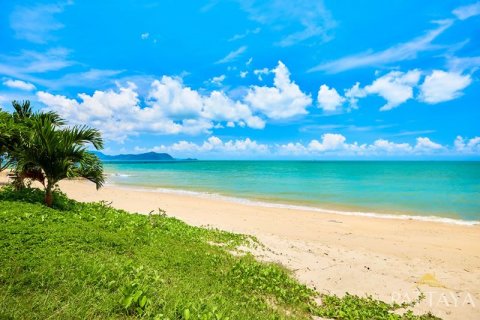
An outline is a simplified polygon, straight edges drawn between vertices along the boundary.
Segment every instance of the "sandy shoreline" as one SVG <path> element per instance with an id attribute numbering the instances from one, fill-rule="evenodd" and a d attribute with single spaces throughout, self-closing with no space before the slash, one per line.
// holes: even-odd
<path id="1" fill-rule="evenodd" d="M 164 193 L 129 189 L 107 186 L 97 192 L 92 183 L 77 181 L 63 181 L 60 188 L 71 197 L 80 201 L 96 201 L 103 200 L 111 202 L 112 206 L 134 212 L 148 213 L 159 208 L 166 210 L 167 215 L 177 217 L 190 224 L 208 226 L 256 236 L 269 249 L 255 252 L 260 258 L 281 263 L 293 271 L 301 281 L 321 292 L 327 292 L 341 295 L 347 292 L 361 295 L 368 294 L 388 302 L 393 300 L 400 302 L 418 297 L 419 288 L 427 297 L 415 310 L 420 311 L 430 311 L 445 319 L 480 319 L 480 225 L 469 226 L 412 220 L 397 220 L 314 212 L 289 208 L 258 206 L 186 194 Z"/>
<path id="2" fill-rule="evenodd" d="M 217 193 L 203 192 L 187 190 L 167 188 L 156 188 L 140 186 L 131 186 L 125 185 L 107 184 L 107 186 L 132 191 L 149 192 L 169 194 L 183 195 L 237 203 L 244 205 L 285 209 L 289 209 L 302 211 L 341 215 L 354 216 L 382 219 L 407 220 L 416 220 L 430 222 L 436 222 L 469 226 L 476 225 L 480 225 L 480 221 L 464 220 L 458 218 L 434 216 L 424 216 L 412 214 L 396 213 L 385 213 L 364 211 L 360 211 L 356 208 L 349 206 L 330 208 L 330 206 L 320 207 L 308 205 L 292 203 L 286 203 L 275 201 L 248 199 L 225 195 L 221 195 Z"/>

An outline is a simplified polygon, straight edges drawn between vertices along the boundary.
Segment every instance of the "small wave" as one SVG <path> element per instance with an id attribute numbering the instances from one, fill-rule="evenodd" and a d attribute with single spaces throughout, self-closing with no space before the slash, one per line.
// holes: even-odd
<path id="1" fill-rule="evenodd" d="M 258 206 L 270 208 L 277 208 L 297 210 L 340 215 L 387 219 L 402 220 L 413 220 L 429 222 L 436 222 L 459 225 L 469 226 L 480 225 L 480 221 L 473 221 L 450 218 L 435 216 L 425 216 L 401 214 L 353 211 L 346 211 L 299 205 L 294 205 L 259 201 L 242 198 L 227 196 L 216 193 L 164 188 L 158 188 L 152 189 L 137 187 L 125 187 L 113 184 L 108 185 L 118 188 L 146 192 L 156 192 L 168 194 L 186 195 L 210 199 L 220 200 L 252 206 Z"/>
<path id="2" fill-rule="evenodd" d="M 124 178 L 135 176 L 134 175 L 121 173 L 108 173 L 107 176 L 113 177 L 117 177 Z"/>

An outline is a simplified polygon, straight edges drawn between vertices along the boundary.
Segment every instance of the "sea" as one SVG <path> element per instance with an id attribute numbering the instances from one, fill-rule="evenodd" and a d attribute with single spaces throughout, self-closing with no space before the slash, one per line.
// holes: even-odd
<path id="1" fill-rule="evenodd" d="M 480 162 L 470 161 L 319 161 L 165 161 L 161 162 L 108 162 L 104 163 L 108 184 L 163 193 L 180 193 L 221 199 L 255 205 L 293 208 L 312 211 L 364 216 L 377 216 L 382 218 L 430 220 L 461 224 L 480 224 Z"/>

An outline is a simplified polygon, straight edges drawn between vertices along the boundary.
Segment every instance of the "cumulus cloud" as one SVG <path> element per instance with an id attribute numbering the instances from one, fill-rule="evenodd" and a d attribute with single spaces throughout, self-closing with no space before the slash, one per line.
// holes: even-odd
<path id="1" fill-rule="evenodd" d="M 260 86 L 251 86 L 248 91 L 247 95 L 244 99 L 253 109 L 261 112 L 271 119 L 285 119 L 309 113 L 305 109 L 313 103 L 310 95 L 303 93 L 297 84 L 290 79 L 290 73 L 287 67 L 279 60 L 277 67 L 271 71 L 274 73 L 274 87 Z"/>
<path id="2" fill-rule="evenodd" d="M 475 137 L 470 139 L 466 139 L 460 136 L 457 136 L 454 142 L 455 150 L 460 153 L 465 154 L 480 154 L 480 137 Z"/>
<path id="3" fill-rule="evenodd" d="M 413 88 L 419 81 L 421 73 L 417 70 L 412 70 L 407 72 L 393 71 L 377 79 L 370 85 L 365 87 L 365 92 L 369 94 L 376 94 L 384 98 L 388 102 L 379 109 L 382 111 L 390 110 L 396 107 L 410 99 L 413 98 Z"/>
<path id="4" fill-rule="evenodd" d="M 163 134 L 187 134 L 194 135 L 202 133 L 210 133 L 211 129 L 221 127 L 221 123 L 226 123 L 230 126 L 247 126 L 251 128 L 260 129 L 264 128 L 265 122 L 259 115 L 255 115 L 249 106 L 242 102 L 233 100 L 222 91 L 215 90 L 207 94 L 202 94 L 198 91 L 184 85 L 181 79 L 167 76 L 163 76 L 161 79 L 153 81 L 146 97 L 140 97 L 136 85 L 131 82 L 117 88 L 103 91 L 97 90 L 91 95 L 83 93 L 78 95 L 78 100 L 42 91 L 37 92 L 38 100 L 73 123 L 80 124 L 88 124 L 101 129 L 107 139 L 123 141 L 130 135 L 134 135 L 144 132 L 149 132 Z"/>
<path id="5" fill-rule="evenodd" d="M 345 97 L 348 101 L 350 107 L 354 109 L 358 108 L 358 100 L 367 96 L 367 93 L 361 88 L 360 87 L 360 83 L 356 82 L 354 86 L 353 86 L 349 89 L 345 90 Z"/>
<path id="6" fill-rule="evenodd" d="M 335 88 L 330 88 L 325 84 L 320 86 L 317 99 L 318 101 L 319 107 L 325 111 L 335 111 L 340 108 L 346 99 L 339 95 Z"/>
<path id="7" fill-rule="evenodd" d="M 333 154 L 343 156 L 347 155 L 364 156 L 371 156 L 394 155 L 399 156 L 433 154 L 439 151 L 446 150 L 446 147 L 432 141 L 426 137 L 418 137 L 415 144 L 393 142 L 385 139 L 378 139 L 370 144 L 359 144 L 358 142 L 348 143 L 346 137 L 340 134 L 327 133 L 321 136 L 321 140 L 311 140 L 308 144 L 294 143 L 289 143 L 279 146 L 279 154 L 307 155 L 324 154 Z"/>
<path id="8" fill-rule="evenodd" d="M 430 104 L 434 104 L 455 99 L 462 95 L 461 89 L 462 90 L 469 86 L 472 80 L 470 75 L 463 75 L 458 73 L 439 70 L 434 70 L 430 75 L 426 76 L 424 81 L 420 87 L 421 92 L 420 95 L 420 100 Z"/>
<path id="9" fill-rule="evenodd" d="M 441 144 L 436 143 L 430 140 L 429 138 L 425 137 L 419 137 L 416 139 L 416 143 L 415 148 L 417 151 L 427 151 L 440 150 L 444 148 Z"/>
<path id="10" fill-rule="evenodd" d="M 343 135 L 339 134 L 336 134 L 329 133 L 322 135 L 321 141 L 316 140 L 312 140 L 308 145 L 308 149 L 311 151 L 317 151 L 321 152 L 334 150 L 338 150 L 344 148 L 345 148 L 346 144 L 345 143 L 346 139 Z"/>
<path id="11" fill-rule="evenodd" d="M 320 156 L 331 157 L 385 157 L 389 158 L 404 157 L 444 156 L 452 156 L 467 155 L 471 156 L 480 155 L 480 137 L 468 139 L 457 137 L 453 146 L 442 145 L 433 141 L 427 137 L 417 137 L 413 143 L 391 141 L 386 139 L 377 139 L 370 143 L 348 142 L 346 137 L 337 133 L 325 133 L 318 139 L 314 139 L 308 142 L 288 142 L 281 144 L 265 144 L 249 138 L 228 140 L 224 141 L 216 136 L 212 136 L 202 142 L 192 142 L 184 140 L 168 145 L 161 145 L 149 149 L 137 147 L 136 151 L 142 151 L 170 152 L 178 156 L 228 157 L 245 157 L 249 158 L 260 157 L 290 157 L 315 158 Z"/>
<path id="12" fill-rule="evenodd" d="M 165 152 L 180 153 L 184 155 L 193 155 L 207 153 L 216 153 L 224 155 L 243 155 L 247 156 L 263 154 L 268 154 L 270 150 L 268 145 L 259 143 L 249 138 L 224 141 L 215 136 L 212 136 L 202 143 L 194 143 L 183 140 L 168 146 L 164 145 L 157 146 L 150 149 L 151 151 L 160 152 Z M 144 149 L 141 151 L 148 151 Z"/>
<path id="13" fill-rule="evenodd" d="M 410 153 L 413 149 L 411 145 L 407 143 L 397 143 L 393 142 L 383 139 L 378 139 L 370 146 L 369 147 L 370 150 L 375 151 L 381 151 L 392 154 L 393 153 Z"/>
<path id="14" fill-rule="evenodd" d="M 423 77 L 424 73 L 419 70 L 416 69 L 405 72 L 399 71 L 392 71 L 376 79 L 369 85 L 361 87 L 359 82 L 350 88 L 345 90 L 344 97 L 340 96 L 336 90 L 325 85 L 320 88 L 318 100 L 320 107 L 322 107 L 321 94 L 324 101 L 330 101 L 331 110 L 335 110 L 334 106 L 340 106 L 343 102 L 347 101 L 350 107 L 354 109 L 358 107 L 358 101 L 370 95 L 376 95 L 380 96 L 386 100 L 386 104 L 379 109 L 382 111 L 387 111 L 395 108 L 411 99 L 416 99 L 417 101 L 434 104 L 455 99 L 463 95 L 462 91 L 472 83 L 472 78 L 470 74 L 463 74 L 459 71 L 451 71 L 435 70 Z M 470 58 L 464 61 L 457 60 L 453 62 L 456 67 L 453 70 L 461 66 L 471 66 L 479 63 L 476 58 Z M 323 109 L 328 111 L 328 104 L 323 103 Z M 419 95 L 415 94 L 414 90 L 419 90 Z M 423 82 L 419 81 L 423 78 Z"/>
<path id="15" fill-rule="evenodd" d="M 6 86 L 10 88 L 22 90 L 27 91 L 31 91 L 36 89 L 35 85 L 34 85 L 31 83 L 20 80 L 7 79 L 2 83 Z"/>
<path id="16" fill-rule="evenodd" d="M 150 34 L 147 32 L 143 33 L 140 35 L 140 36 L 142 40 L 147 40 L 149 38 Z"/>

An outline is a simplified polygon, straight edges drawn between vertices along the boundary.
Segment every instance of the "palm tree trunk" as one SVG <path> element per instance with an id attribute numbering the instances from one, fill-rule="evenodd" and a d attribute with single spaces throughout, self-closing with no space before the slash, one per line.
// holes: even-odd
<path id="1" fill-rule="evenodd" d="M 53 185 L 49 180 L 47 183 L 47 186 L 45 190 L 45 203 L 48 207 L 52 207 L 53 201 Z"/>

